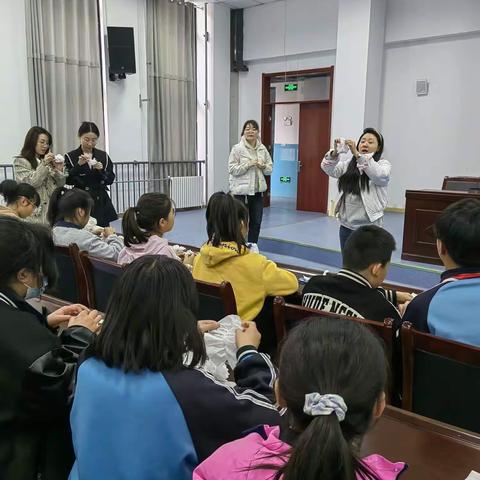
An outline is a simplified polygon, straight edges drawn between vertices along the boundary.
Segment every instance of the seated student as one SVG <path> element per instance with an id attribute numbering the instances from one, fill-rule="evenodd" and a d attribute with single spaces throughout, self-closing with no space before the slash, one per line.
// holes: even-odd
<path id="1" fill-rule="evenodd" d="M 435 226 L 438 253 L 446 270 L 441 276 L 441 283 L 415 297 L 409 304 L 406 309 L 403 320 L 412 323 L 415 329 L 445 338 L 480 347 L 480 326 L 478 320 L 480 308 L 480 201 L 473 199 L 465 199 L 452 204 L 443 211 L 437 219 Z"/>
<path id="2" fill-rule="evenodd" d="M 52 237 L 47 228 L 5 216 L 0 216 L 0 431 L 0 478 L 4 480 L 65 479 L 72 466 L 74 458 L 68 422 L 68 418 L 73 392 L 75 369 L 78 356 L 92 340 L 101 318 L 96 311 L 91 311 L 80 305 L 65 306 L 47 316 L 43 315 L 27 303 L 28 299 L 40 297 L 47 284 L 55 284 L 56 276 Z M 60 324 L 67 324 L 60 335 L 55 331 Z"/>
<path id="3" fill-rule="evenodd" d="M 260 254 L 251 252 L 247 247 L 245 239 L 248 229 L 248 211 L 244 204 L 231 196 L 222 192 L 217 192 L 210 198 L 207 209 L 207 224 L 208 242 L 204 244 L 194 262 L 193 275 L 195 279 L 213 283 L 230 282 L 234 291 L 239 316 L 244 320 L 253 320 L 261 312 L 266 296 L 288 295 L 298 291 L 298 281 L 294 274 L 284 269 L 278 268 L 276 264 Z"/>
<path id="4" fill-rule="evenodd" d="M 171 258 L 180 259 L 169 244 L 167 239 L 163 238 L 163 234 L 171 231 L 174 225 L 175 213 L 175 209 L 172 201 L 167 195 L 160 193 L 146 193 L 141 196 L 138 201 L 136 207 L 131 207 L 127 209 L 123 215 L 122 224 L 122 228 L 125 246 L 120 253 L 118 257 L 118 263 L 123 265 L 127 264 L 144 255 L 165 255 Z M 189 265 L 193 264 L 193 255 L 184 255 L 183 262 Z"/>
<path id="5" fill-rule="evenodd" d="M 50 224 L 53 228 L 53 236 L 55 245 L 62 246 L 68 246 L 73 243 L 77 244 L 81 251 L 85 251 L 92 256 L 109 260 L 116 261 L 119 253 L 124 245 L 122 239 L 117 236 L 113 228 L 109 227 L 105 227 L 101 237 L 100 237 L 85 229 L 90 217 L 90 213 L 93 205 L 93 199 L 88 193 L 83 190 L 75 188 L 71 189 L 64 187 L 60 187 L 55 190 L 51 197 L 47 217 Z"/>
<path id="6" fill-rule="evenodd" d="M 0 215 L 7 215 L 23 219 L 27 218 L 33 214 L 40 204 L 40 197 L 36 189 L 28 183 L 18 183 L 14 180 L 4 180 L 0 185 L 0 192 L 4 198 L 6 205 L 4 206 L 0 206 Z"/>
<path id="7" fill-rule="evenodd" d="M 363 459 L 358 458 L 358 447 L 363 437 L 382 414 L 385 406 L 385 391 L 387 379 L 387 366 L 384 352 L 379 339 L 364 326 L 352 321 L 313 317 L 301 323 L 291 331 L 283 346 L 280 359 L 279 378 L 275 385 L 275 389 L 278 405 L 287 408 L 286 417 L 280 427 L 262 425 L 243 438 L 220 447 L 215 453 L 195 469 L 193 480 L 215 480 L 219 479 L 240 480 L 316 480 L 324 479 L 347 480 L 363 479 L 392 480 L 398 478 L 406 466 L 402 463 L 393 464 L 379 455 L 372 455 Z"/>
<path id="8" fill-rule="evenodd" d="M 401 317 L 399 312 L 395 306 L 397 302 L 403 303 L 411 298 L 410 294 L 403 292 L 397 292 L 386 290 L 380 287 L 386 277 L 392 253 L 395 249 L 395 241 L 392 235 L 380 227 L 371 225 L 360 227 L 351 233 L 344 246 L 343 259 L 343 268 L 336 274 L 329 273 L 312 277 L 304 287 L 302 303 L 305 307 L 329 312 L 383 322 L 384 318 L 391 318 L 400 322 Z"/>
<path id="9" fill-rule="evenodd" d="M 170 479 L 181 480 L 191 479 L 193 469 L 219 446 L 241 436 L 242 432 L 260 423 L 278 424 L 280 417 L 273 403 L 273 366 L 267 357 L 256 352 L 261 337 L 254 324 L 246 324 L 236 334 L 238 363 L 233 373 L 238 386 L 221 383 L 199 368 L 206 358 L 204 339 L 197 327 L 198 296 L 192 276 L 182 263 L 168 257 L 146 255 L 127 265 L 123 274 L 115 285 L 100 334 L 78 369 L 76 393 L 71 416 L 71 423 L 76 460 L 70 479 L 113 479 L 120 478 L 140 480 Z"/>

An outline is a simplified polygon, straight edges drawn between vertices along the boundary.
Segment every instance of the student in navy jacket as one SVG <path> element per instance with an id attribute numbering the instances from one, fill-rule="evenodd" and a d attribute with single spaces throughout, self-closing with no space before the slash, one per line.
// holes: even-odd
<path id="1" fill-rule="evenodd" d="M 1 216 L 0 222 L 0 480 L 63 480 L 67 477 L 74 460 L 68 418 L 73 392 L 74 374 L 78 356 L 92 340 L 100 318 L 97 312 L 92 312 L 79 305 L 69 305 L 44 317 L 25 300 L 39 296 L 47 283 L 52 284 L 55 279 L 55 266 L 53 242 L 49 231 L 41 225 L 27 223 L 15 218 Z M 66 327 L 59 336 L 56 331 L 59 323 L 67 323 Z"/>
<path id="2" fill-rule="evenodd" d="M 198 302 L 194 281 L 189 271 L 180 261 L 164 256 L 143 256 L 128 265 L 116 284 L 109 303 L 101 333 L 86 354 L 86 359 L 79 367 L 75 400 L 71 416 L 71 423 L 76 460 L 70 478 L 74 480 L 128 478 L 139 480 L 169 479 L 182 480 L 191 479 L 193 468 L 221 445 L 241 436 L 242 432 L 259 424 L 272 422 L 278 425 L 280 417 L 273 403 L 274 369 L 268 357 L 256 351 L 261 337 L 251 321 L 237 332 L 238 364 L 234 371 L 236 385 L 222 384 L 200 368 L 207 355 L 202 336 L 198 328 L 196 315 Z"/>
<path id="3" fill-rule="evenodd" d="M 80 145 L 77 149 L 65 154 L 65 167 L 68 173 L 66 183 L 89 192 L 95 202 L 91 214 L 97 221 L 98 226 L 108 227 L 111 222 L 115 221 L 118 217 L 117 213 L 108 194 L 108 186 L 112 184 L 115 178 L 112 161 L 106 152 L 95 148 L 96 143 L 100 134 L 99 130 L 95 123 L 91 122 L 83 122 L 80 127 L 78 133 L 80 141 Z"/>
<path id="4" fill-rule="evenodd" d="M 473 199 L 464 199 L 451 205 L 444 210 L 438 218 L 435 225 L 438 254 L 446 269 L 441 276 L 441 283 L 420 294 L 413 299 L 406 309 L 403 320 L 412 323 L 415 329 L 448 339 L 480 347 L 480 330 L 478 322 L 480 311 L 480 201 Z"/>

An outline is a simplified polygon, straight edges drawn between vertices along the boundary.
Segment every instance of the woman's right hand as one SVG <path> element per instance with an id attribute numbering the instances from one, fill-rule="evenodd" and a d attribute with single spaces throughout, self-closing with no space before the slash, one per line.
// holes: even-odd
<path id="1" fill-rule="evenodd" d="M 249 163 L 249 168 L 256 167 L 260 166 L 259 165 L 257 160 L 250 160 Z"/>
<path id="2" fill-rule="evenodd" d="M 256 326 L 255 322 L 251 321 L 249 322 L 243 322 L 240 329 L 236 329 L 236 344 L 238 349 L 244 346 L 251 345 L 255 346 L 257 349 L 260 344 L 261 339 L 261 335 Z"/>
<path id="3" fill-rule="evenodd" d="M 54 165 L 55 156 L 52 152 L 48 152 L 45 156 L 44 158 L 44 162 L 45 164 L 53 167 L 55 164 Z"/>
<path id="4" fill-rule="evenodd" d="M 338 154 L 338 146 L 341 142 L 340 138 L 336 138 L 334 141 L 333 156 L 337 156 Z"/>
<path id="5" fill-rule="evenodd" d="M 102 317 L 97 310 L 84 310 L 74 317 L 72 317 L 68 323 L 68 327 L 79 326 L 85 327 L 94 333 L 100 328 Z"/>
<path id="6" fill-rule="evenodd" d="M 83 154 L 79 156 L 78 165 L 82 166 L 88 163 L 88 157 L 85 155 Z"/>

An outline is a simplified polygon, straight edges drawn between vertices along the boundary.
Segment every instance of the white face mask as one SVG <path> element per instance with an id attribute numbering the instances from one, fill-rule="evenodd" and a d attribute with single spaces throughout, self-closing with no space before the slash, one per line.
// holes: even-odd
<path id="1" fill-rule="evenodd" d="M 23 285 L 27 287 L 27 291 L 25 296 L 25 300 L 33 299 L 34 298 L 38 298 L 42 295 L 43 295 L 45 291 L 48 286 L 48 279 L 43 274 L 42 277 L 42 286 L 40 287 L 31 287 L 24 283 Z"/>

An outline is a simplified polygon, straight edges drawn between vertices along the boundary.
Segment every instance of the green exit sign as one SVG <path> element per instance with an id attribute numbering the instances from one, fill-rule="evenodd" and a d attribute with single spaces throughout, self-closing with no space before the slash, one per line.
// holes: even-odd
<path id="1" fill-rule="evenodd" d="M 281 176 L 280 179 L 280 183 L 291 183 L 291 177 L 289 176 Z"/>
<path id="2" fill-rule="evenodd" d="M 284 91 L 289 92 L 293 91 L 297 91 L 298 89 L 298 83 L 287 83 L 289 84 L 284 84 Z"/>

